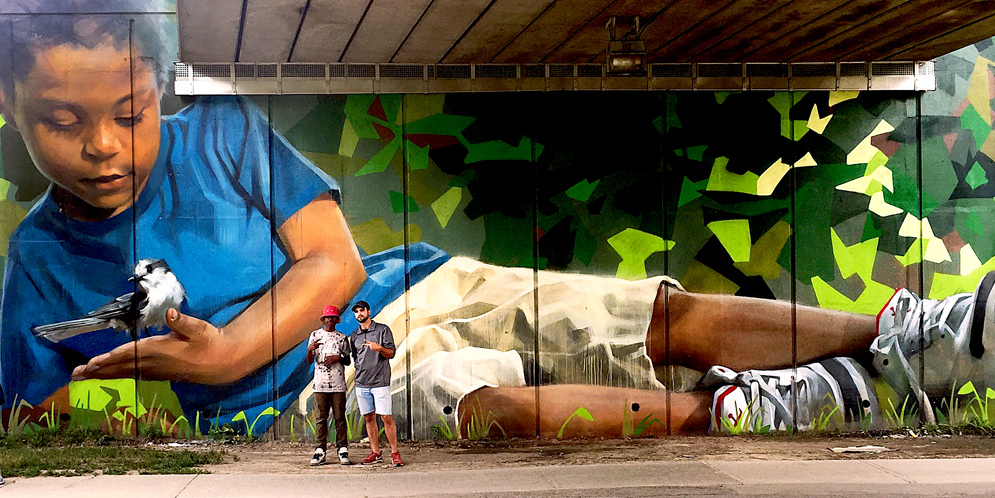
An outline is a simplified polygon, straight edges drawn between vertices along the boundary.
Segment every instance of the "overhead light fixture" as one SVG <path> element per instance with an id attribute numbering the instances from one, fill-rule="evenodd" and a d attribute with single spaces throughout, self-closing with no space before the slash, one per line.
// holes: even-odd
<path id="1" fill-rule="evenodd" d="M 615 16 L 611 16 L 606 26 L 609 32 L 610 39 L 607 50 L 607 74 L 621 76 L 646 76 L 646 51 L 644 42 L 639 39 L 642 32 L 640 25 L 640 16 L 635 16 L 630 18 Z"/>

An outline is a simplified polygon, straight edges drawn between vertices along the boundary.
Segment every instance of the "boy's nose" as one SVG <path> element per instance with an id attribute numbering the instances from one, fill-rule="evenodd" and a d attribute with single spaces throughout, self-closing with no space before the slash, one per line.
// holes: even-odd
<path id="1" fill-rule="evenodd" d="M 121 142 L 115 134 L 106 126 L 97 123 L 93 128 L 89 138 L 84 144 L 84 152 L 88 155 L 97 160 L 103 160 L 114 156 L 121 151 L 122 146 Z"/>

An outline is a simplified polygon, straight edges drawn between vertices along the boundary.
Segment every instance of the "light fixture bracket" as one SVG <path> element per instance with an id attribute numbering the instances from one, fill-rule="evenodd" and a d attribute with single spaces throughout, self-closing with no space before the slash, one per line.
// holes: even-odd
<path id="1" fill-rule="evenodd" d="M 646 76 L 646 58 L 647 54 L 644 42 L 639 38 L 642 32 L 639 16 L 628 17 L 611 16 L 606 25 L 610 38 L 606 52 L 606 73 L 615 76 Z"/>

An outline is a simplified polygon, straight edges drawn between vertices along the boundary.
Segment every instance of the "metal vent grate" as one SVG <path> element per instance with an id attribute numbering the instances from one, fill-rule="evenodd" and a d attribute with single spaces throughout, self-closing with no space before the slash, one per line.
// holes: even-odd
<path id="1" fill-rule="evenodd" d="M 698 77 L 742 77 L 742 64 L 724 63 L 713 63 L 705 64 L 698 64 Z"/>
<path id="2" fill-rule="evenodd" d="M 477 78 L 517 78 L 517 69 L 515 65 L 509 64 L 483 64 L 485 65 L 477 65 L 475 74 Z"/>
<path id="3" fill-rule="evenodd" d="M 795 78 L 795 88 L 862 90 L 910 90 L 923 91 L 936 89 L 935 64 L 928 61 L 893 61 L 863 62 L 852 61 L 843 63 L 820 62 L 773 63 L 655 63 L 647 65 L 650 78 L 631 78 L 623 80 L 606 73 L 606 66 L 592 63 L 574 64 L 475 64 L 347 63 L 194 63 L 174 62 L 176 95 L 250 94 L 367 93 L 414 91 L 431 93 L 460 92 L 598 90 L 644 90 L 787 89 L 792 87 L 791 78 Z M 381 85 L 370 85 L 375 78 Z"/>
<path id="4" fill-rule="evenodd" d="M 557 78 L 574 77 L 574 66 L 571 64 L 549 64 L 548 67 L 549 73 L 549 77 L 553 78 Z"/>
<path id="5" fill-rule="evenodd" d="M 840 77 L 867 77 L 867 69 L 866 64 L 861 62 L 855 63 L 843 62 L 845 63 L 840 63 Z"/>
<path id="6" fill-rule="evenodd" d="M 650 76 L 656 78 L 666 77 L 689 78 L 693 75 L 693 69 L 691 64 L 660 63 L 658 64 L 650 64 Z"/>
<path id="7" fill-rule="evenodd" d="M 347 75 L 351 78 L 376 78 L 376 66 L 373 64 L 347 64 Z"/>
<path id="8" fill-rule="evenodd" d="M 174 64 L 176 78 L 188 78 L 190 74 L 190 68 L 188 64 L 178 62 Z"/>
<path id="9" fill-rule="evenodd" d="M 914 76 L 915 72 L 915 67 L 913 62 L 876 62 L 872 64 L 872 76 Z"/>
<path id="10" fill-rule="evenodd" d="M 527 64 L 522 66 L 522 78 L 545 78 L 546 74 L 545 65 L 541 64 Z"/>
<path id="11" fill-rule="evenodd" d="M 791 72 L 793 77 L 836 77 L 836 65 L 831 63 L 797 63 L 791 65 Z"/>
<path id="12" fill-rule="evenodd" d="M 231 78 L 231 64 L 193 64 L 193 76 L 196 78 Z"/>
<path id="13" fill-rule="evenodd" d="M 236 78 L 254 78 L 256 68 L 255 64 L 239 63 L 235 63 L 235 74 Z"/>
<path id="14" fill-rule="evenodd" d="M 277 64 L 259 64 L 256 68 L 256 78 L 275 78 L 277 75 Z"/>
<path id="15" fill-rule="evenodd" d="M 424 79 L 424 68 L 425 66 L 417 64 L 380 64 L 380 78 L 411 78 Z"/>
<path id="16" fill-rule="evenodd" d="M 467 79 L 471 78 L 471 66 L 467 64 L 465 65 L 462 64 L 458 65 L 436 65 L 436 78 L 457 79 Z"/>
<path id="17" fill-rule="evenodd" d="M 785 64 L 772 63 L 774 64 L 755 63 L 751 64 L 747 64 L 747 77 L 775 77 L 786 78 L 788 75 L 788 66 Z"/>
<path id="18" fill-rule="evenodd" d="M 577 66 L 577 77 L 589 77 L 598 78 L 602 77 L 603 66 L 599 64 L 581 64 Z"/>
<path id="19" fill-rule="evenodd" d="M 281 74 L 284 77 L 299 78 L 325 78 L 325 64 L 305 63 L 286 63 L 282 65 Z"/>

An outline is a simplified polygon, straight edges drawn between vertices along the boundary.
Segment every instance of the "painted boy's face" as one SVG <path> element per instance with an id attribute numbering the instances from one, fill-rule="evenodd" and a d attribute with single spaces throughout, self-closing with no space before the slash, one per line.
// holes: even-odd
<path id="1" fill-rule="evenodd" d="M 73 196 L 63 196 L 76 213 L 90 213 L 89 218 L 107 218 L 122 212 L 132 204 L 134 193 L 142 190 L 156 161 L 160 142 L 159 95 L 154 72 L 144 63 L 137 63 L 131 73 L 129 53 L 107 42 L 92 49 L 69 44 L 52 47 L 37 52 L 34 66 L 25 81 L 15 83 L 14 107 L 7 109 L 22 137 L 35 164 L 42 174 Z"/>

